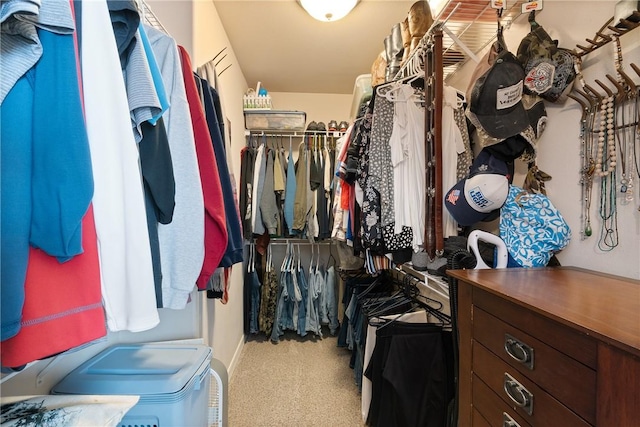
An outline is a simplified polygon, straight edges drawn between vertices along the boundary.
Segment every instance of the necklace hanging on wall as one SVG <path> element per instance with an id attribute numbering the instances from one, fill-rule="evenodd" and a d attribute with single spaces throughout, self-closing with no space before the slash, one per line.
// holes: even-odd
<path id="1" fill-rule="evenodd" d="M 595 174 L 595 154 L 594 149 L 596 146 L 594 142 L 596 132 L 595 125 L 597 116 L 598 118 L 599 105 L 595 100 L 591 93 L 586 91 L 586 86 L 581 69 L 581 58 L 577 57 L 574 62 L 574 66 L 576 73 L 576 82 L 574 86 L 575 94 L 569 94 L 568 96 L 575 100 L 582 108 L 580 123 L 581 158 L 582 162 L 580 173 L 581 197 L 582 210 L 581 214 L 582 226 L 580 232 L 582 241 L 588 238 L 593 234 L 591 223 L 591 206 L 593 185 L 593 181 Z"/>
<path id="2" fill-rule="evenodd" d="M 634 112 L 632 121 L 635 121 L 635 125 L 631 127 L 633 128 L 632 135 L 632 150 L 630 150 L 629 157 L 630 162 L 629 171 L 630 176 L 634 175 L 634 168 L 635 170 L 635 175 L 640 181 L 640 166 L 638 153 L 640 142 L 640 110 L 639 106 L 640 100 L 640 93 L 635 93 Z M 638 206 L 638 210 L 640 213 L 640 203 Z M 639 199 L 640 197 L 640 190 L 639 192 Z M 633 199 L 633 192 L 631 196 Z"/>
<path id="3" fill-rule="evenodd" d="M 600 125 L 598 135 L 598 139 L 595 164 L 595 174 L 603 178 L 613 173 L 615 181 L 615 169 L 617 164 L 617 160 L 615 138 L 615 117 L 613 103 L 613 95 L 602 99 L 600 106 Z M 608 158 L 608 167 L 605 168 L 605 163 Z"/>
<path id="4" fill-rule="evenodd" d="M 601 219 L 601 223 L 600 234 L 598 242 L 598 248 L 603 251 L 612 251 L 618 244 L 617 213 L 617 206 L 616 202 L 617 196 L 616 173 L 616 165 L 615 132 L 614 126 L 615 120 L 615 115 L 613 109 L 613 96 L 603 99 L 600 109 L 601 117 L 600 128 L 598 136 L 598 146 L 596 156 L 595 173 L 600 179 L 600 192 L 599 215 Z M 603 171 L 603 166 L 607 159 L 605 155 L 605 140 L 606 142 L 606 152 L 608 156 L 608 168 Z"/>
<path id="5" fill-rule="evenodd" d="M 591 109 L 587 109 L 585 104 L 582 115 L 581 124 L 582 156 L 582 165 L 581 178 L 580 182 L 582 187 L 582 212 L 583 224 L 581 232 L 582 238 L 585 239 L 592 235 L 592 230 L 590 216 L 593 182 L 593 178 L 595 170 L 595 163 L 593 159 L 593 130 L 595 119 L 595 112 Z"/>
<path id="6" fill-rule="evenodd" d="M 616 137 L 618 141 L 621 177 L 620 182 L 620 192 L 623 196 L 621 202 L 626 205 L 630 203 L 634 200 L 633 163 L 633 149 L 632 144 L 635 144 L 634 135 L 635 131 L 635 127 L 633 123 L 633 115 L 628 114 L 627 111 L 631 106 L 626 103 L 620 107 L 620 113 L 621 123 L 619 128 L 616 133 Z M 630 116 L 632 117 L 630 121 L 625 120 Z"/>

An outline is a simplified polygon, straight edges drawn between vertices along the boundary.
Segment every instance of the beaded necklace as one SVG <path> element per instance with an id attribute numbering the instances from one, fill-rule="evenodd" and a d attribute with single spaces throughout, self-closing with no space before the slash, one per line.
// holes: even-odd
<path id="1" fill-rule="evenodd" d="M 585 239 L 592 235 L 592 230 L 590 216 L 593 182 L 593 178 L 595 170 L 595 164 L 593 156 L 593 129 L 595 121 L 595 112 L 591 109 L 584 109 L 581 122 L 582 157 L 581 183 L 582 187 L 582 210 L 583 226 L 581 232 L 582 238 Z"/>
<path id="2" fill-rule="evenodd" d="M 615 175 L 615 169 L 617 164 L 617 160 L 615 138 L 615 117 L 613 103 L 613 95 L 603 99 L 600 105 L 600 124 L 595 164 L 595 172 L 597 176 L 605 177 L 611 174 Z M 605 161 L 607 158 L 605 155 L 605 141 L 606 143 L 606 153 L 608 157 L 608 166 L 605 170 Z"/>

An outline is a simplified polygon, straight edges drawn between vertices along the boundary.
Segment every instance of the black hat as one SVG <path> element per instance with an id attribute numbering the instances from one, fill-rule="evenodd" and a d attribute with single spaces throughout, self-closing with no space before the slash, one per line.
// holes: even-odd
<path id="1" fill-rule="evenodd" d="M 529 124 L 527 113 L 521 101 L 523 92 L 524 68 L 509 51 L 505 50 L 499 54 L 491 68 L 476 81 L 472 90 L 467 115 L 475 126 L 483 128 L 486 133 L 493 138 L 504 139 L 522 132 Z"/>
<path id="2" fill-rule="evenodd" d="M 526 110 L 529 121 L 529 126 L 523 131 L 518 134 L 502 140 L 488 136 L 482 128 L 478 128 L 477 131 L 480 145 L 488 150 L 495 156 L 504 161 L 509 162 L 519 158 L 528 163 L 534 160 L 537 154 L 537 141 L 543 132 L 547 122 L 547 115 L 543 100 L 538 96 L 525 94 L 522 98 L 522 103 Z"/>

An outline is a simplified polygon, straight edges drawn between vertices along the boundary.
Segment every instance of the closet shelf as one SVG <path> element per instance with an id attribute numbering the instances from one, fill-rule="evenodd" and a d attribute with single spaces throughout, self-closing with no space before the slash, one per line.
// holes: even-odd
<path id="1" fill-rule="evenodd" d="M 444 79 L 452 75 L 470 59 L 476 62 L 480 60 L 475 56 L 496 39 L 498 24 L 498 18 L 496 9 L 491 8 L 491 2 L 487 0 L 449 0 L 435 20 L 433 25 L 422 40 L 418 48 L 414 51 L 398 73 L 397 78 L 405 77 L 410 74 L 409 70 L 422 69 L 422 52 L 428 44 L 428 40 L 437 29 L 441 29 L 443 34 L 443 75 Z M 518 0 L 509 5 L 503 12 L 499 22 L 506 30 L 522 13 L 523 0 Z M 415 61 L 419 62 L 417 67 Z"/>

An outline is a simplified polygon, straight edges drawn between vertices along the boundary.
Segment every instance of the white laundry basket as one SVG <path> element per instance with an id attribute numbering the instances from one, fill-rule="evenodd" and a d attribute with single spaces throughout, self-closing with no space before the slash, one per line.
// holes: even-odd
<path id="1" fill-rule="evenodd" d="M 211 376 L 208 411 L 208 427 L 227 427 L 228 401 L 228 374 L 225 366 L 218 359 L 212 358 L 210 372 Z"/>

